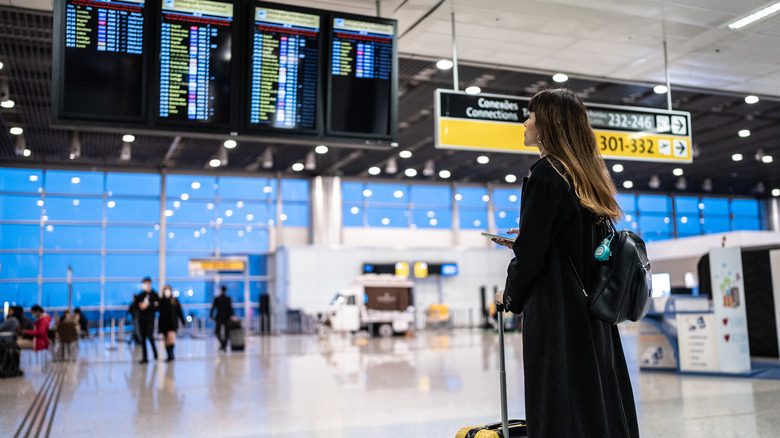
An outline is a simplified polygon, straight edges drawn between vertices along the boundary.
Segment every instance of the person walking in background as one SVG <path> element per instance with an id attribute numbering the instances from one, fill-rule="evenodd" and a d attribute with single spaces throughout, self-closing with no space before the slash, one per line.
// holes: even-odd
<path id="1" fill-rule="evenodd" d="M 80 328 L 80 334 L 83 339 L 89 335 L 88 321 L 85 315 L 82 313 L 80 308 L 75 308 L 74 313 L 78 318 L 77 323 Z"/>
<path id="2" fill-rule="evenodd" d="M 140 335 L 139 312 L 137 301 L 138 295 L 134 294 L 129 306 L 127 310 L 125 316 L 129 315 L 133 326 L 132 332 L 131 339 L 126 341 L 129 345 L 132 341 L 137 347 L 143 343 Z"/>
<path id="3" fill-rule="evenodd" d="M 529 117 L 525 123 L 524 142 L 526 146 L 539 148 L 541 159 L 531 167 L 531 175 L 523 182 L 519 228 L 510 231 L 517 234 L 515 241 L 495 241 L 512 249 L 515 256 L 508 266 L 505 290 L 496 294 L 496 301 L 504 303 L 509 312 L 524 314 L 523 333 L 525 400 L 528 437 L 639 437 L 635 403 L 618 326 L 590 316 L 586 297 L 577 278 L 577 272 L 586 286 L 597 263 L 593 251 L 606 236 L 608 223 L 620 220 L 622 212 L 616 200 L 616 189 L 601 155 L 583 103 L 575 93 L 566 89 L 552 89 L 538 92 L 528 103 Z"/>
<path id="4" fill-rule="evenodd" d="M 146 339 L 150 342 L 155 361 L 158 357 L 154 336 L 154 329 L 155 315 L 159 308 L 159 295 L 151 288 L 151 278 L 147 277 L 142 280 L 142 291 L 136 296 L 135 303 L 139 310 L 139 314 L 137 323 L 139 326 L 142 350 L 143 355 L 140 364 L 148 363 L 148 357 L 146 345 Z"/>
<path id="5" fill-rule="evenodd" d="M 215 321 L 216 325 L 215 333 L 220 343 L 220 351 L 226 351 L 228 329 L 227 328 L 228 322 L 233 315 L 232 299 L 226 295 L 227 287 L 223 285 L 221 288 L 221 294 L 214 299 L 210 313 L 210 318 Z"/>
<path id="6" fill-rule="evenodd" d="M 159 307 L 159 319 L 158 324 L 159 332 L 164 336 L 167 355 L 166 361 L 172 361 L 175 359 L 174 354 L 174 350 L 176 339 L 176 332 L 179 326 L 179 320 L 183 327 L 186 323 L 181 306 L 177 298 L 172 295 L 172 289 L 170 285 L 166 285 L 163 289 Z"/>
<path id="7" fill-rule="evenodd" d="M 31 330 L 24 330 L 23 333 L 32 336 L 34 340 L 33 350 L 36 351 L 46 350 L 49 346 L 49 329 L 52 319 L 43 309 L 40 305 L 35 305 L 30 309 L 35 319 L 33 324 L 34 328 Z"/>

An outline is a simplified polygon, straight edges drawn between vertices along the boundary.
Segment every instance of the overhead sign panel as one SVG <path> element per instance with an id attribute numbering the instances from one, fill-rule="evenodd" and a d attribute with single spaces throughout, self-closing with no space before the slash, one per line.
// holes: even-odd
<path id="1" fill-rule="evenodd" d="M 524 130 L 523 123 L 529 115 L 526 108 L 530 98 L 486 94 L 472 95 L 461 92 L 438 89 L 436 93 L 436 148 L 480 150 L 516 153 L 538 154 L 538 148 L 523 146 Z M 605 158 L 646 161 L 692 162 L 691 146 L 690 115 L 686 112 L 592 104 L 586 104 L 590 121 L 595 133 L 599 150 Z"/>

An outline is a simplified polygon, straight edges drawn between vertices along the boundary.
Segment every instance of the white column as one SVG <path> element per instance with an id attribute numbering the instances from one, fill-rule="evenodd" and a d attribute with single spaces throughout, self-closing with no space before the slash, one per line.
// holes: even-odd
<path id="1" fill-rule="evenodd" d="M 317 176 L 311 180 L 310 189 L 310 212 L 309 243 L 316 245 L 337 245 L 342 243 L 342 208 L 341 181 L 339 177 L 327 177 Z"/>

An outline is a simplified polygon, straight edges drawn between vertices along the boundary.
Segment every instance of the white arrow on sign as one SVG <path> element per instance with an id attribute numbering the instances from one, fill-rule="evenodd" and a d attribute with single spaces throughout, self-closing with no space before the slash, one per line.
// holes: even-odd
<path id="1" fill-rule="evenodd" d="M 672 116 L 671 124 L 672 132 L 673 134 L 682 135 L 687 135 L 687 121 L 685 117 L 681 116 Z"/>
<path id="2" fill-rule="evenodd" d="M 672 155 L 672 145 L 670 140 L 666 139 L 659 139 L 658 142 L 659 149 L 659 153 L 663 155 Z"/>
<path id="3" fill-rule="evenodd" d="M 674 149 L 673 147 L 674 156 L 679 157 L 687 157 L 688 145 L 686 140 L 679 139 L 675 139 L 674 142 Z"/>

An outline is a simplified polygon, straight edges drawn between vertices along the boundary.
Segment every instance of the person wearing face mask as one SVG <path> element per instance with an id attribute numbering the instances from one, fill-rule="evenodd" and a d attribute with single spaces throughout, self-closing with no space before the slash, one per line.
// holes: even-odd
<path id="1" fill-rule="evenodd" d="M 154 325 L 156 313 L 159 308 L 159 295 L 151 288 L 151 278 L 147 277 L 142 280 L 142 291 L 136 296 L 135 303 L 139 310 L 138 321 L 142 343 L 143 358 L 140 362 L 141 364 L 148 363 L 148 358 L 146 346 L 146 339 L 150 342 L 155 360 L 157 360 L 158 356 L 154 340 Z"/>
<path id="2" fill-rule="evenodd" d="M 160 314 L 158 324 L 159 332 L 164 336 L 167 355 L 166 361 L 174 361 L 174 350 L 176 338 L 176 332 L 179 326 L 179 321 L 181 321 L 182 326 L 186 325 L 186 321 L 183 315 L 182 307 L 176 297 L 172 296 L 172 289 L 170 285 L 166 285 L 162 292 L 162 297 L 160 301 L 159 310 Z"/>

